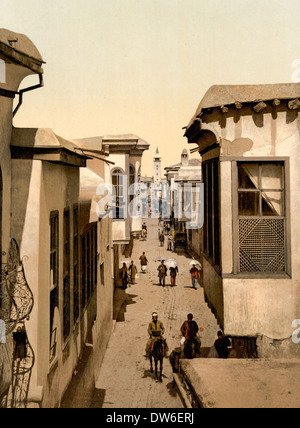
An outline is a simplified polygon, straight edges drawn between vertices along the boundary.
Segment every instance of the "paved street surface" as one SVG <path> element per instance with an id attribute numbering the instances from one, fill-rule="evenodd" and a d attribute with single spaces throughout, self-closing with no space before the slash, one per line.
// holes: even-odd
<path id="1" fill-rule="evenodd" d="M 202 347 L 209 347 L 213 345 L 218 328 L 216 320 L 204 301 L 203 289 L 194 290 L 191 285 L 188 262 L 190 258 L 183 252 L 177 254 L 166 250 L 166 242 L 164 248 L 159 247 L 158 234 L 158 219 L 147 220 L 148 236 L 146 241 L 135 239 L 131 259 L 123 259 L 129 263 L 133 259 L 138 269 L 138 277 L 135 285 L 131 285 L 126 291 L 116 289 L 116 299 L 120 308 L 96 385 L 96 394 L 101 402 L 96 405 L 105 408 L 183 408 L 182 402 L 173 387 L 172 369 L 168 359 L 164 358 L 163 383 L 156 383 L 149 370 L 150 366 L 149 360 L 144 357 L 146 343 L 148 339 L 147 329 L 153 311 L 157 311 L 160 319 L 164 324 L 166 330 L 164 336 L 168 340 L 169 354 L 174 348 L 179 346 L 180 338 L 180 328 L 188 313 L 192 312 L 199 326 L 204 328 L 201 337 Z M 155 259 L 161 257 L 177 259 L 179 270 L 176 287 L 170 287 L 170 278 L 168 274 L 165 288 L 158 285 L 157 268 L 159 264 Z M 149 262 L 146 274 L 142 274 L 140 270 L 139 258 L 144 250 Z"/>

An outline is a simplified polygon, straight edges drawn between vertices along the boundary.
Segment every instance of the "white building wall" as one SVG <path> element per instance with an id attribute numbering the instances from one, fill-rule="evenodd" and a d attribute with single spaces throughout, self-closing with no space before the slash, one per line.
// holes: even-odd
<path id="1" fill-rule="evenodd" d="M 249 275 L 246 279 L 232 277 L 223 279 L 222 287 L 216 300 L 216 306 L 222 298 L 220 294 L 223 294 L 224 304 L 224 323 L 225 333 L 238 336 L 260 336 L 278 340 L 286 343 L 287 352 L 298 353 L 291 340 L 293 320 L 299 318 L 300 304 L 300 265 L 299 261 L 300 247 L 300 231 L 298 215 L 300 207 L 300 199 L 299 195 L 300 177 L 299 163 L 300 159 L 300 145 L 298 112 L 292 111 L 278 111 L 275 116 L 270 113 L 255 115 L 249 108 L 249 114 L 241 116 L 237 121 L 235 117 L 227 117 L 226 122 L 226 127 L 221 127 L 218 120 L 202 126 L 214 131 L 217 136 L 221 136 L 221 232 L 222 266 L 222 275 L 231 274 L 233 270 L 233 236 L 231 164 L 230 157 L 248 159 L 260 157 L 270 158 L 277 157 L 289 158 L 290 193 L 286 192 L 290 200 L 290 210 L 291 234 L 290 238 L 291 250 L 291 277 L 274 279 L 268 278 L 256 278 Z M 208 270 L 214 268 L 206 266 Z"/>

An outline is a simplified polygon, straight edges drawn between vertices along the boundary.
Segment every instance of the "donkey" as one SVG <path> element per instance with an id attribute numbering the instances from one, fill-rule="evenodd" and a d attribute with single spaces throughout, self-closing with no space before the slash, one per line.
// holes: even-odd
<path id="1" fill-rule="evenodd" d="M 154 358 L 155 368 L 155 378 L 156 382 L 162 382 L 163 360 L 166 350 L 166 344 L 165 339 L 159 338 L 153 342 L 149 356 L 150 362 L 150 372 L 153 373 L 153 360 Z M 160 364 L 160 368 L 159 377 L 158 375 L 158 361 Z"/>

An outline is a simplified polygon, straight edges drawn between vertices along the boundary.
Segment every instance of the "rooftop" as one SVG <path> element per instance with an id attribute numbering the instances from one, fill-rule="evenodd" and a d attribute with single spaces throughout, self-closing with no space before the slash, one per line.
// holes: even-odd
<path id="1" fill-rule="evenodd" d="M 188 162 L 188 166 L 196 166 L 194 167 L 201 165 L 202 163 L 200 159 L 190 159 Z M 177 170 L 181 168 L 182 167 L 182 163 L 180 163 L 170 166 L 168 166 L 163 169 L 167 170 Z"/>
<path id="2" fill-rule="evenodd" d="M 61 163 L 71 164 L 73 163 L 77 166 L 85 166 L 85 162 L 88 158 L 76 144 L 57 135 L 50 128 L 13 128 L 12 138 L 10 143 L 13 158 L 17 158 L 46 160 Z"/>
<path id="3" fill-rule="evenodd" d="M 193 360 L 181 360 L 181 369 L 194 390 L 199 401 L 204 408 L 299 408 L 300 404 L 300 394 L 299 371 L 300 365 L 299 360 L 287 360 L 233 359 L 205 358 L 197 358 Z"/>
<path id="4" fill-rule="evenodd" d="M 214 85 L 209 88 L 202 99 L 195 113 L 187 127 L 188 129 L 199 115 L 200 115 L 203 110 L 218 107 L 226 106 L 238 103 L 242 104 L 245 103 L 257 103 L 263 101 L 269 101 L 277 99 L 280 100 L 291 100 L 296 98 L 300 98 L 300 83 L 285 83 L 281 84 L 271 84 L 249 85 Z"/>
<path id="5" fill-rule="evenodd" d="M 35 45 L 31 41 L 28 37 L 23 34 L 18 33 L 5 29 L 0 29 L 0 58 L 3 58 L 5 60 L 12 60 L 17 63 L 21 64 L 31 69 L 35 72 L 40 73 L 44 73 L 41 67 L 44 62 L 41 55 Z"/>
<path id="6" fill-rule="evenodd" d="M 133 134 L 124 134 L 120 135 L 107 135 L 101 136 L 91 137 L 76 139 L 72 140 L 75 144 L 79 146 L 84 150 L 91 150 L 91 151 L 95 150 L 99 151 L 104 150 L 104 145 L 113 146 L 131 146 L 148 148 L 150 145 L 149 143 L 137 136 Z"/>

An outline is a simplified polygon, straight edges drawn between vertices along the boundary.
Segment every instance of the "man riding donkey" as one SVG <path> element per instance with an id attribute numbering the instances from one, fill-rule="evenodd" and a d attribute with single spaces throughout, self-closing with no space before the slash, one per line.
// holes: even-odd
<path id="1" fill-rule="evenodd" d="M 174 374 L 179 372 L 179 362 L 181 358 L 187 358 L 191 359 L 197 357 L 200 353 L 201 341 L 198 337 L 198 331 L 205 331 L 201 326 L 199 330 L 197 322 L 193 320 L 193 314 L 189 313 L 186 320 L 182 323 L 181 330 L 182 337 L 180 343 L 180 347 L 174 349 L 170 355 L 169 359 L 173 369 Z"/>
<path id="2" fill-rule="evenodd" d="M 147 226 L 145 222 L 143 222 L 142 227 L 142 236 L 145 240 L 147 237 Z"/>
<path id="3" fill-rule="evenodd" d="M 193 320 L 193 314 L 189 313 L 187 316 L 187 320 L 182 324 L 181 329 L 182 338 L 180 342 L 181 346 L 181 350 L 184 351 L 187 346 L 191 347 L 193 344 L 194 346 L 194 352 L 199 354 L 200 350 L 201 343 L 197 336 L 199 329 L 197 322 Z M 203 331 L 202 327 L 199 331 Z M 189 352 L 188 348 L 186 351 Z M 192 352 L 192 348 L 190 349 Z"/>
<path id="4" fill-rule="evenodd" d="M 145 357 L 149 357 L 152 350 L 155 342 L 162 339 L 165 343 L 165 355 L 164 355 L 166 358 L 169 349 L 167 343 L 166 338 L 165 340 L 163 336 L 165 329 L 163 323 L 159 320 L 158 319 L 158 315 L 155 311 L 152 314 L 152 321 L 149 323 L 147 331 L 150 337 L 149 338 L 147 342 L 145 351 L 146 353 Z"/>

